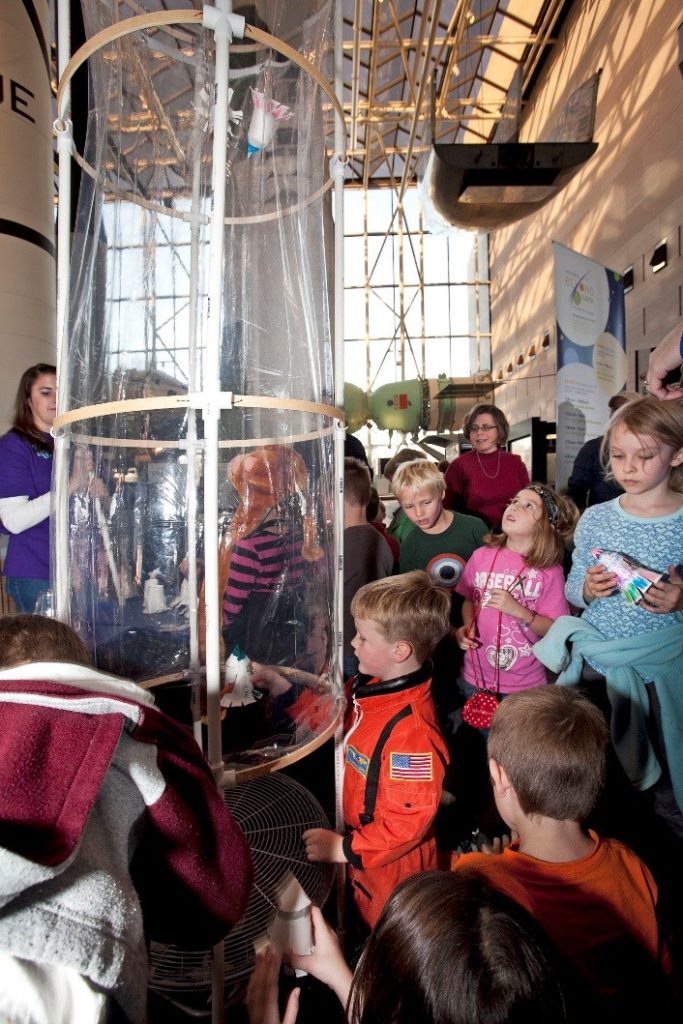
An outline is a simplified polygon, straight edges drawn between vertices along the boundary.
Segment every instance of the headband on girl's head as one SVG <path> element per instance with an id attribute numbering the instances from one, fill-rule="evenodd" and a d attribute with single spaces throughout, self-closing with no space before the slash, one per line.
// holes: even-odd
<path id="1" fill-rule="evenodd" d="M 555 526 L 559 518 L 559 509 L 549 489 L 541 485 L 529 485 L 526 489 L 531 490 L 540 496 L 551 526 Z"/>

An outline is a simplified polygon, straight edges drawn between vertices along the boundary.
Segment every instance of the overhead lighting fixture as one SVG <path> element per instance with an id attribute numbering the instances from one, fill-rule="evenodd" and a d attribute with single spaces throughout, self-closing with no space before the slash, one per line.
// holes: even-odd
<path id="1" fill-rule="evenodd" d="M 649 264 L 652 269 L 652 274 L 657 273 L 667 266 L 668 263 L 667 248 L 666 240 L 662 240 L 655 248 L 651 258 Z"/>
<path id="2" fill-rule="evenodd" d="M 528 351 L 527 356 L 528 359 L 531 360 L 535 359 L 537 352 L 535 343 L 532 343 Z"/>
<path id="3" fill-rule="evenodd" d="M 444 223 L 464 228 L 493 229 L 513 223 L 539 209 L 556 196 L 597 149 L 597 143 L 589 142 L 566 143 L 540 142 L 536 143 L 503 143 L 479 144 L 467 143 L 433 144 L 427 162 L 421 189 L 422 200 Z"/>
<path id="4" fill-rule="evenodd" d="M 521 351 L 517 357 L 516 364 L 519 368 L 520 367 L 524 364 L 524 355 Z"/>
<path id="5" fill-rule="evenodd" d="M 543 351 L 547 350 L 550 346 L 550 332 L 545 332 L 542 339 L 541 344 L 541 348 Z"/>
<path id="6" fill-rule="evenodd" d="M 506 372 L 507 376 L 512 374 L 514 369 L 513 364 L 512 362 L 509 362 L 506 368 Z"/>
<path id="7" fill-rule="evenodd" d="M 599 74 L 595 73 L 572 94 L 546 139 L 533 142 L 518 142 L 518 123 L 503 115 L 499 124 L 505 125 L 502 135 L 496 131 L 493 142 L 473 143 L 436 143 L 434 130 L 431 150 L 419 174 L 419 189 L 427 224 L 437 231 L 447 227 L 493 230 L 515 222 L 539 210 L 562 190 L 598 148 L 592 137 Z M 435 98 L 432 107 L 432 124 L 436 124 Z"/>

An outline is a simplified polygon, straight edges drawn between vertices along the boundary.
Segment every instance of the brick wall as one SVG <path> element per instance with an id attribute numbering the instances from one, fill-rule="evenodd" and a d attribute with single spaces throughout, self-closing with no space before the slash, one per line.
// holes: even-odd
<path id="1" fill-rule="evenodd" d="M 619 271 L 634 265 L 634 288 L 626 297 L 626 331 L 630 390 L 636 387 L 636 351 L 652 348 L 682 315 L 683 259 L 681 255 L 683 213 L 683 78 L 678 67 L 677 27 L 683 17 L 680 5 L 672 0 L 577 0 L 559 36 L 555 51 L 546 65 L 525 111 L 522 140 L 536 139 L 555 118 L 574 89 L 601 67 L 594 140 L 600 144 L 597 152 L 560 195 L 539 212 L 513 226 L 493 233 L 490 240 L 492 289 L 491 296 L 494 377 L 501 368 L 506 383 L 496 391 L 496 399 L 513 423 L 532 415 L 555 420 L 554 372 L 556 363 L 551 241 L 557 241 Z M 655 275 L 648 264 L 656 243 L 667 238 L 669 266 Z M 551 344 L 545 352 L 539 350 L 543 332 L 550 332 Z M 537 356 L 531 361 L 526 354 L 533 343 Z M 517 366 L 519 353 L 524 355 L 523 365 Z M 513 374 L 505 373 L 512 362 Z"/>

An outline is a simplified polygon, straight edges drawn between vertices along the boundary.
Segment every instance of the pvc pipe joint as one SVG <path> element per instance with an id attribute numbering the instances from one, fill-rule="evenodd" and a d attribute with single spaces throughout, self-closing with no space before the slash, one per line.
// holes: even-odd
<path id="1" fill-rule="evenodd" d="M 246 21 L 245 17 L 231 13 L 223 12 L 206 3 L 203 7 L 203 18 L 202 23 L 204 27 L 213 30 L 215 35 L 226 35 L 231 39 L 235 37 L 242 39 L 244 36 Z"/>

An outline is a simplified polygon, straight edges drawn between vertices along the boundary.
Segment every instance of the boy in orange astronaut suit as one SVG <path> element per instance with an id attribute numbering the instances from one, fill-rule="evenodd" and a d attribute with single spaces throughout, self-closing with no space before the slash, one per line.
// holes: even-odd
<path id="1" fill-rule="evenodd" d="M 449 628 L 450 599 L 447 592 L 431 583 L 425 571 L 416 571 L 366 584 L 354 596 L 351 609 L 357 631 L 352 644 L 361 669 L 353 684 L 354 722 L 345 739 L 343 806 L 346 835 L 323 829 L 309 829 L 303 835 L 308 860 L 348 864 L 355 905 L 361 919 L 371 928 L 398 882 L 415 873 L 437 867 L 437 851 L 433 828 L 448 758 L 431 695 L 431 664 L 427 659 Z"/>

